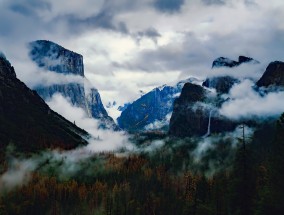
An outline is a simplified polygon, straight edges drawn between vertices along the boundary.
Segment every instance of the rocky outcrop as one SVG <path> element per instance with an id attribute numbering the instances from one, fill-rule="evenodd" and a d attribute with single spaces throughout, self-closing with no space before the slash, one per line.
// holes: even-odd
<path id="1" fill-rule="evenodd" d="M 82 79 L 81 83 L 73 82 L 75 83 L 56 84 L 49 86 L 38 86 L 34 88 L 42 98 L 46 101 L 50 100 L 55 93 L 59 93 L 70 100 L 73 105 L 84 109 L 88 116 L 100 120 L 101 124 L 100 125 L 101 128 L 110 128 L 115 130 L 119 129 L 118 128 L 111 117 L 109 117 L 102 103 L 98 90 L 91 85 L 89 81 L 85 78 L 84 73 L 83 56 L 81 55 L 66 49 L 59 45 L 50 41 L 38 40 L 30 43 L 30 56 L 33 61 L 40 67 L 47 70 L 61 74 L 68 75 L 75 75 Z"/>
<path id="2" fill-rule="evenodd" d="M 217 93 L 221 94 L 228 93 L 231 88 L 234 84 L 239 83 L 238 79 L 227 75 L 227 76 L 212 77 L 208 78 L 203 82 L 203 86 L 216 89 Z M 214 60 L 212 64 L 212 68 L 218 68 L 225 67 L 229 68 L 236 67 L 242 64 L 247 63 L 257 64 L 260 63 L 252 58 L 244 56 L 239 56 L 237 61 L 232 60 L 228 58 L 220 57 Z"/>
<path id="3" fill-rule="evenodd" d="M 173 136 L 182 137 L 203 136 L 210 135 L 210 133 L 216 133 L 230 131 L 235 128 L 236 124 L 227 119 L 219 114 L 216 108 L 216 100 L 211 100 L 208 96 L 209 92 L 201 86 L 189 83 L 186 83 L 183 88 L 180 97 L 175 100 L 174 105 L 173 113 L 171 117 L 170 122 L 169 134 Z"/>
<path id="4" fill-rule="evenodd" d="M 260 63 L 252 58 L 244 56 L 239 56 L 238 59 L 238 61 L 235 61 L 228 58 L 222 57 L 220 57 L 214 60 L 212 64 L 212 68 L 228 67 L 230 68 L 238 66 L 244 63 L 251 63 L 255 64 Z"/>
<path id="5" fill-rule="evenodd" d="M 273 86 L 280 87 L 284 87 L 284 63 L 280 61 L 277 61 L 270 63 L 266 69 L 266 70 L 261 78 L 257 81 L 256 85 L 259 87 L 266 87 Z"/>
<path id="6" fill-rule="evenodd" d="M 84 77 L 84 73 L 83 56 L 74 52 L 70 51 L 59 45 L 50 41 L 44 40 L 39 40 L 31 42 L 29 45 L 30 47 L 30 56 L 33 61 L 37 63 L 38 66 L 48 70 L 53 71 L 57 73 L 69 74 L 78 75 Z"/>
<path id="7" fill-rule="evenodd" d="M 222 76 L 220 77 L 216 77 L 208 78 L 204 81 L 202 85 L 209 88 L 213 88 L 216 89 L 217 93 L 224 94 L 224 93 L 228 93 L 231 88 L 234 84 L 239 83 L 239 80 L 230 76 Z"/>
<path id="8" fill-rule="evenodd" d="M 26 85 L 16 78 L 15 70 L 5 58 L 0 57 L 0 151 L 4 149 L 8 144 L 14 144 L 19 149 L 23 151 L 31 151 L 40 150 L 44 148 L 50 148 L 58 147 L 66 149 L 73 148 L 81 144 L 87 144 L 83 137 L 88 135 L 85 131 L 79 128 L 51 110 L 41 97 L 34 91 L 30 90 Z"/>

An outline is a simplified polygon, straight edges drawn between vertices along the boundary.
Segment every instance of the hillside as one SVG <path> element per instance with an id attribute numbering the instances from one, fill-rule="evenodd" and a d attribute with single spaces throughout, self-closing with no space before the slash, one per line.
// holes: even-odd
<path id="1" fill-rule="evenodd" d="M 79 128 L 75 125 L 51 110 L 41 97 L 36 92 L 31 90 L 22 82 L 17 78 L 14 69 L 8 61 L 4 57 L 0 57 L 0 137 L 0 149 L 2 152 L 8 144 L 14 144 L 20 151 L 34 151 L 46 148 L 50 148 L 58 147 L 66 149 L 70 149 L 82 144 L 87 144 L 83 137 L 88 135 L 85 131 Z"/>

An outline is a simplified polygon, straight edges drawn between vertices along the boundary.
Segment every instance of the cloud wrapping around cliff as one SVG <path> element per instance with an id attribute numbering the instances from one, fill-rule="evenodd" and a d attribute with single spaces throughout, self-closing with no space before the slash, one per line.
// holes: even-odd
<path id="1" fill-rule="evenodd" d="M 262 95 L 253 89 L 254 83 L 250 80 L 246 80 L 232 87 L 230 91 L 228 96 L 229 100 L 223 104 L 220 110 L 221 114 L 235 120 L 240 119 L 262 119 L 268 117 L 279 117 L 284 111 L 284 91 L 273 92 L 269 92 L 266 94 Z"/>
<path id="2" fill-rule="evenodd" d="M 99 121 L 93 118 L 88 117 L 84 110 L 81 108 L 72 106 L 70 102 L 60 94 L 55 94 L 47 104 L 55 111 L 70 121 L 75 123 L 76 125 L 85 130 L 93 136 L 88 140 L 89 144 L 85 147 L 85 151 L 94 153 L 99 152 L 109 152 L 118 151 L 121 149 L 134 150 L 135 147 L 128 140 L 128 136 L 122 132 L 113 132 L 112 130 L 108 130 L 98 129 L 99 125 Z"/>

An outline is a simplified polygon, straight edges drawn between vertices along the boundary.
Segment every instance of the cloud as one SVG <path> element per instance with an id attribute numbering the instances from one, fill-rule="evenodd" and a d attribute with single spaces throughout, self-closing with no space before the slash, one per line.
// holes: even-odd
<path id="1" fill-rule="evenodd" d="M 99 152 L 109 151 L 107 152 L 117 151 L 121 149 L 133 150 L 134 146 L 128 141 L 128 137 L 125 133 L 121 132 L 116 132 L 109 130 L 98 129 L 100 123 L 96 119 L 88 117 L 84 110 L 81 108 L 72 106 L 70 102 L 60 94 L 54 94 L 50 101 L 46 103 L 55 111 L 70 121 L 75 123 L 76 125 L 90 133 L 93 137 L 89 139 L 89 143 L 84 150 L 94 153 Z"/>
<path id="2" fill-rule="evenodd" d="M 28 182 L 30 178 L 30 173 L 36 169 L 36 163 L 31 160 L 20 160 L 16 159 L 11 162 L 11 163 L 7 171 L 0 175 L 0 194 L 3 192 L 7 192 L 14 188 L 15 187 L 28 183 Z"/>
<path id="3" fill-rule="evenodd" d="M 196 147 L 189 152 L 193 159 L 193 165 L 192 167 L 198 170 L 203 170 L 207 176 L 211 176 L 215 174 L 215 173 L 228 167 L 231 165 L 235 156 L 235 153 L 239 146 L 240 142 L 240 138 L 242 138 L 242 130 L 238 126 L 234 131 L 221 134 L 216 134 L 208 136 L 204 138 L 196 139 Z M 245 136 L 249 137 L 253 136 L 254 128 L 252 128 L 245 126 Z"/>
<path id="4" fill-rule="evenodd" d="M 145 127 L 146 130 L 156 130 L 160 129 L 165 126 L 168 126 L 170 122 L 170 119 L 172 115 L 172 111 L 171 113 L 168 113 L 163 120 L 155 120 L 154 122 L 147 125 Z"/>
<path id="5" fill-rule="evenodd" d="M 159 36 L 160 38 L 161 36 L 161 35 L 156 29 L 152 28 L 149 28 L 143 31 L 139 31 L 138 33 L 134 34 L 134 38 L 135 36 L 138 43 L 140 43 L 140 41 L 144 38 L 142 37 L 147 37 L 153 40 L 154 43 L 157 44 Z"/>
<path id="6" fill-rule="evenodd" d="M 30 88 L 34 88 L 38 86 L 50 86 L 55 84 L 59 84 L 78 83 L 83 85 L 84 81 L 84 78 L 78 75 L 69 74 L 71 75 L 61 74 L 46 70 L 43 68 L 39 68 L 35 63 L 30 60 L 27 53 L 28 53 L 28 49 L 24 47 L 20 53 L 23 55 L 15 55 L 13 59 L 12 57 L 12 62 L 9 57 L 8 59 L 15 68 L 16 73 L 18 78 L 26 83 Z M 46 57 L 46 63 L 50 65 L 56 63 L 55 61 L 49 61 Z"/>
<path id="7" fill-rule="evenodd" d="M 277 117 L 284 112 L 284 91 L 274 92 L 268 92 L 267 94 L 261 95 L 253 89 L 254 83 L 249 80 L 245 80 L 239 84 L 235 85 L 230 91 L 228 95 L 230 99 L 221 106 L 220 113 L 223 115 L 228 117 L 232 119 L 257 119 L 257 118 L 261 119 L 265 117 Z"/>
<path id="8" fill-rule="evenodd" d="M 154 3 L 154 7 L 158 10 L 162 12 L 171 13 L 172 13 L 180 11 L 181 8 L 184 3 L 184 0 L 155 0 Z"/>
<path id="9" fill-rule="evenodd" d="M 51 4 L 47 2 L 40 0 L 26 0 L 22 1 L 16 0 L 9 5 L 9 7 L 13 12 L 21 14 L 25 16 L 35 16 L 37 15 L 37 11 L 50 11 L 51 9 Z"/>

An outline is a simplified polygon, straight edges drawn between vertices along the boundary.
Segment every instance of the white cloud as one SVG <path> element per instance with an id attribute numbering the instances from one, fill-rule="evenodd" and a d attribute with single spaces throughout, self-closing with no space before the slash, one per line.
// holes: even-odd
<path id="1" fill-rule="evenodd" d="M 146 130 L 153 130 L 163 128 L 161 127 L 169 125 L 171 116 L 172 115 L 172 111 L 171 113 L 168 113 L 163 120 L 155 120 L 154 122 L 147 125 L 145 127 Z"/>
<path id="2" fill-rule="evenodd" d="M 37 165 L 32 159 L 23 160 L 13 159 L 10 163 L 8 170 L 1 175 L 0 176 L 0 193 L 9 191 L 15 187 L 21 186 L 24 184 L 28 183 L 28 182 L 30 178 L 30 173 L 36 169 Z"/>
<path id="3" fill-rule="evenodd" d="M 284 91 L 275 92 L 271 92 L 267 94 L 262 96 L 253 89 L 254 84 L 251 80 L 246 80 L 235 86 L 230 90 L 229 96 L 230 100 L 224 103 L 220 109 L 220 113 L 232 119 L 249 118 L 255 118 L 274 117 L 279 115 L 284 112 Z"/>
<path id="4" fill-rule="evenodd" d="M 99 122 L 93 118 L 89 118 L 85 112 L 82 108 L 72 106 L 64 97 L 59 94 L 55 94 L 47 104 L 55 111 L 70 121 L 75 123 L 76 125 L 90 133 L 93 137 L 89 140 L 89 144 L 84 148 L 88 152 L 92 152 L 113 151 L 117 151 L 120 149 L 124 149 L 131 150 L 135 147 L 128 141 L 128 137 L 125 133 L 121 132 L 116 132 L 109 130 L 98 129 Z"/>

